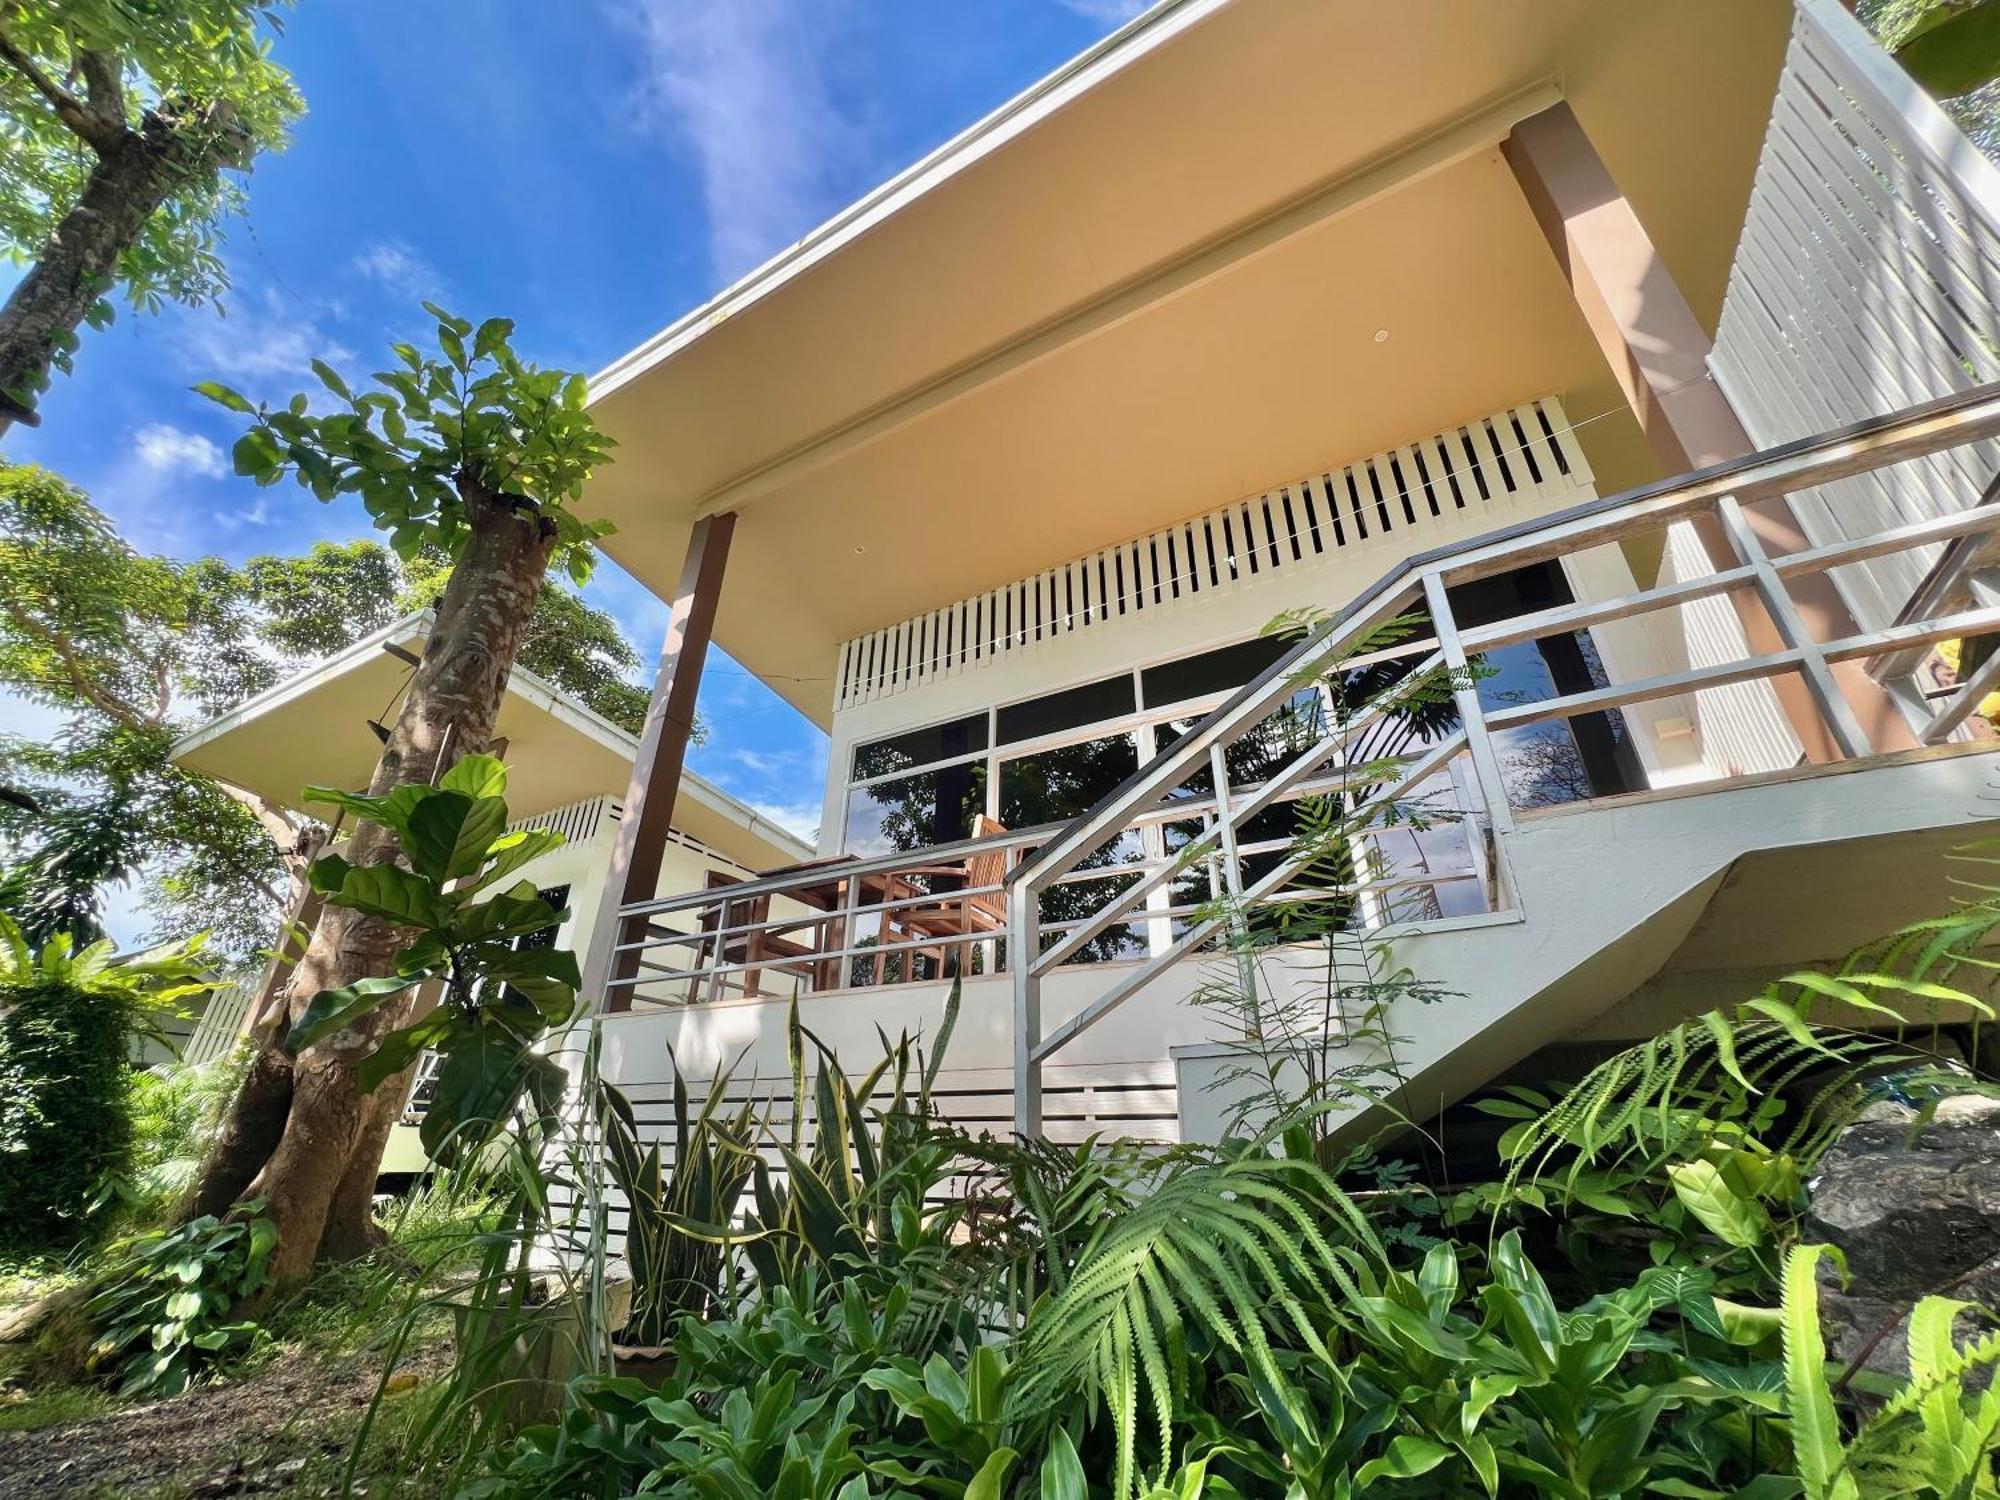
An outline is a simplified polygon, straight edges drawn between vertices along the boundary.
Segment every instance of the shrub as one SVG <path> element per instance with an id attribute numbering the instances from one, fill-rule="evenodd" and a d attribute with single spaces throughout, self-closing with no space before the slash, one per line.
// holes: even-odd
<path id="1" fill-rule="evenodd" d="M 241 1079 L 245 1058 L 240 1052 L 193 1067 L 153 1067 L 134 1074 L 131 1081 L 132 1140 L 126 1168 L 105 1184 L 124 1209 L 124 1222 L 138 1229 L 164 1225 L 198 1172 L 209 1137 L 218 1126 Z"/>
<path id="2" fill-rule="evenodd" d="M 103 1177 L 127 1166 L 132 1139 L 129 1046 L 132 1027 L 131 1002 L 121 995 L 93 994 L 62 983 L 43 983 L 0 991 L 0 1203 L 0 1254 L 23 1256 L 61 1254 L 94 1236 L 103 1215 L 92 1210 Z"/>
<path id="3" fill-rule="evenodd" d="M 78 948 L 69 934 L 58 934 L 33 950 L 13 919 L 0 914 L 0 1254 L 19 1257 L 58 1254 L 87 1246 L 103 1226 L 102 1188 L 128 1165 L 132 1139 L 130 1046 L 135 1035 L 162 1036 L 158 1016 L 184 998 L 212 989 L 201 953 L 204 936 L 128 958 L 116 955 L 109 939 Z"/>
<path id="4" fill-rule="evenodd" d="M 228 1320 L 231 1309 L 263 1286 L 268 1258 L 277 1238 L 277 1228 L 263 1216 L 263 1200 L 248 1200 L 227 1223 L 204 1215 L 170 1232 L 143 1235 L 131 1243 L 128 1261 L 91 1302 L 89 1312 L 102 1332 L 91 1353 L 91 1368 L 120 1377 L 119 1395 L 171 1396 L 185 1390 L 208 1366 L 252 1342 L 259 1332 L 256 1323 Z"/>

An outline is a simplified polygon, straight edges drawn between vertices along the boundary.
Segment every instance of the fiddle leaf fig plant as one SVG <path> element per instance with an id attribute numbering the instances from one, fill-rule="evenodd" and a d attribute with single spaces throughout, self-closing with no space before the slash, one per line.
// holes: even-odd
<path id="1" fill-rule="evenodd" d="M 366 1093 L 404 1071 L 427 1049 L 443 1054 L 436 1092 L 422 1126 L 423 1143 L 435 1158 L 447 1161 L 505 1120 L 525 1093 L 544 1115 L 561 1100 L 566 1070 L 533 1047 L 540 1036 L 571 1017 L 580 976 L 575 954 L 552 946 L 525 946 L 522 940 L 553 931 L 567 915 L 540 896 L 531 880 L 502 884 L 533 859 L 564 842 L 554 830 L 507 830 L 506 771 L 497 758 L 475 754 L 458 761 L 435 786 L 404 785 L 379 798 L 314 786 L 305 795 L 388 827 L 397 835 L 408 864 L 353 865 L 339 854 L 323 855 L 311 868 L 311 881 L 331 905 L 369 913 L 413 933 L 390 973 L 317 993 L 290 1031 L 285 1044 L 293 1055 L 357 1022 L 411 989 L 433 983 L 442 986 L 437 1007 L 387 1036 L 356 1070 Z"/>

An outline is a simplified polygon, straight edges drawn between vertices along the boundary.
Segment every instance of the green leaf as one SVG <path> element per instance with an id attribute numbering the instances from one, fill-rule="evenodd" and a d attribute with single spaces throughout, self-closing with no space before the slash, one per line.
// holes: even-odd
<path id="1" fill-rule="evenodd" d="M 964 1500 L 1003 1500 L 1006 1479 L 1018 1457 L 1015 1450 L 1003 1447 L 996 1449 L 988 1456 L 964 1491 Z"/>
<path id="2" fill-rule="evenodd" d="M 474 337 L 473 350 L 475 358 L 485 359 L 504 347 L 515 332 L 514 320 L 496 317 L 487 319 L 480 324 Z"/>
<path id="3" fill-rule="evenodd" d="M 317 858 L 308 869 L 308 877 L 311 887 L 322 894 L 329 894 L 338 890 L 354 867 L 342 855 L 328 854 Z"/>
<path id="4" fill-rule="evenodd" d="M 193 391 L 233 411 L 244 414 L 255 415 L 256 409 L 252 403 L 234 389 L 215 381 L 202 381 L 193 386 Z"/>
<path id="5" fill-rule="evenodd" d="M 1088 1490 L 1085 1472 L 1070 1436 L 1065 1429 L 1059 1427 L 1054 1430 L 1048 1443 L 1040 1473 L 1039 1485 L 1041 1500 L 1088 1500 Z"/>
<path id="6" fill-rule="evenodd" d="M 451 935 L 458 941 L 471 942 L 497 938 L 528 936 L 558 925 L 566 913 L 557 911 L 541 898 L 532 882 L 522 881 L 484 901 L 459 909 L 450 924 Z"/>
<path id="7" fill-rule="evenodd" d="M 448 1010 L 441 1008 L 419 1022 L 390 1033 L 381 1040 L 376 1050 L 358 1064 L 356 1071 L 358 1083 L 363 1093 L 371 1093 L 384 1082 L 396 1076 L 418 1059 L 423 1052 L 439 1044 L 453 1029 L 453 1018 Z"/>
<path id="8" fill-rule="evenodd" d="M 547 1025 L 560 1025 L 574 1010 L 576 988 L 581 984 L 576 955 L 571 951 L 553 948 L 523 949 L 505 948 L 479 965 L 482 972 L 528 998 Z"/>
<path id="9" fill-rule="evenodd" d="M 239 475 L 260 479 L 275 475 L 282 468 L 283 454 L 275 439 L 267 429 L 259 427 L 250 430 L 237 440 L 232 450 L 233 470 Z"/>
<path id="10" fill-rule="evenodd" d="M 558 1064 L 495 1028 L 480 1027 L 445 1050 L 431 1106 L 418 1131 L 428 1153 L 443 1165 L 451 1165 L 479 1147 L 507 1122 L 518 1100 L 528 1093 L 545 1112 L 560 1100 L 566 1076 Z"/>
<path id="11" fill-rule="evenodd" d="M 1771 1233 L 1770 1221 L 1761 1206 L 1735 1192 L 1714 1164 L 1703 1159 L 1668 1166 L 1667 1171 L 1677 1198 L 1704 1227 L 1728 1244 L 1747 1250 L 1766 1243 Z"/>
<path id="12" fill-rule="evenodd" d="M 461 793 L 472 798 L 503 797 L 507 787 L 507 772 L 503 763 L 495 757 L 484 754 L 473 754 L 462 757 L 443 774 L 438 783 L 441 790 Z"/>
<path id="13" fill-rule="evenodd" d="M 551 829 L 529 829 L 505 834 L 495 840 L 488 850 L 491 863 L 479 873 L 478 879 L 465 889 L 466 893 L 477 892 L 506 878 L 531 861 L 568 842 L 561 833 Z"/>
<path id="14" fill-rule="evenodd" d="M 504 830 L 507 818 L 507 804 L 497 796 L 472 797 L 456 790 L 426 788 L 429 793 L 411 812 L 403 842 L 406 853 L 418 875 L 440 885 L 478 872 L 485 863 L 488 850 Z"/>
<path id="15" fill-rule="evenodd" d="M 295 1057 L 321 1038 L 371 1014 L 390 998 L 411 988 L 418 980 L 413 976 L 367 977 L 346 987 L 322 990 L 312 1001 L 285 1039 L 285 1049 Z"/>
<path id="16" fill-rule="evenodd" d="M 1787 1256 L 1783 1273 L 1784 1360 L 1795 1463 L 1810 1500 L 1859 1500 L 1858 1484 L 1847 1469 L 1838 1416 L 1826 1377 L 1826 1354 L 1818 1310 L 1817 1267 L 1822 1256 L 1834 1252 L 1826 1245 L 1799 1245 Z"/>
<path id="17" fill-rule="evenodd" d="M 386 864 L 348 868 L 338 889 L 326 895 L 329 904 L 368 913 L 400 925 L 422 928 L 441 928 L 450 920 L 451 910 L 429 880 L 394 865 Z"/>
<path id="18" fill-rule="evenodd" d="M 310 367 L 326 387 L 344 400 L 353 401 L 352 393 L 344 380 L 331 366 L 321 359 L 315 358 L 310 361 Z"/>
<path id="19" fill-rule="evenodd" d="M 309 785 L 302 791 L 303 800 L 336 806 L 381 825 L 401 835 L 406 832 L 408 819 L 431 789 L 420 785 L 403 785 L 379 798 L 319 785 Z"/>
<path id="20" fill-rule="evenodd" d="M 2000 77 L 2000 0 L 1972 0 L 1971 4 L 1937 6 L 1895 49 L 1894 55 L 1924 89 L 1942 98 L 1973 91 Z"/>
<path id="21" fill-rule="evenodd" d="M 1415 1478 L 1427 1473 L 1451 1456 L 1452 1450 L 1442 1443 L 1423 1437 L 1405 1434 L 1393 1439 L 1384 1455 L 1362 1466 L 1355 1480 L 1357 1489 L 1363 1489 L 1378 1478 Z"/>

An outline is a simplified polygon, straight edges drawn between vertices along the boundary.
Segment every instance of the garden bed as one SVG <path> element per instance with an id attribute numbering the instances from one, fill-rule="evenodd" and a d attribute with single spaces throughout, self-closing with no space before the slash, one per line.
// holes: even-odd
<path id="1" fill-rule="evenodd" d="M 18 1497 L 117 1497 L 122 1500 L 198 1500 L 202 1497 L 326 1493 L 336 1490 L 346 1448 L 382 1378 L 380 1360 L 364 1357 L 335 1362 L 305 1350 L 284 1350 L 239 1380 L 200 1387 L 168 1400 L 114 1407 L 95 1416 L 25 1430 L 0 1431 L 0 1500 Z M 404 1395 L 442 1374 L 450 1364 L 449 1345 L 441 1342 L 418 1351 L 399 1366 L 391 1385 Z M 11 1410 L 0 1403 L 0 1425 Z"/>

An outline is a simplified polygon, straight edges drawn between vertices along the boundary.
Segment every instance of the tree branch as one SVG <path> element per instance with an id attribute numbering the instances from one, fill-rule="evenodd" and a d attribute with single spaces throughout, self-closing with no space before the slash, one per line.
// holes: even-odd
<path id="1" fill-rule="evenodd" d="M 259 795 L 225 781 L 218 780 L 213 783 L 222 793 L 249 811 L 271 839 L 289 869 L 293 861 L 300 857 L 299 847 L 301 828 L 291 817 Z"/>
<path id="2" fill-rule="evenodd" d="M 43 71 L 4 28 L 0 28 L 0 59 L 26 79 L 31 86 L 47 100 L 63 125 L 100 152 L 109 147 L 123 128 L 122 107 L 116 130 L 108 130 L 95 111 Z M 94 54 L 85 53 L 86 59 Z"/>
<path id="3" fill-rule="evenodd" d="M 128 727 L 152 727 L 153 723 L 131 705 L 101 687 L 83 670 L 72 643 L 65 634 L 43 624 L 15 605 L 6 606 L 8 616 L 18 628 L 41 641 L 55 652 L 65 669 L 71 686 L 87 700 Z"/>
<path id="4" fill-rule="evenodd" d="M 78 53 L 78 65 L 88 86 L 87 108 L 108 140 L 127 129 L 121 60 L 113 53 L 91 49 Z"/>

